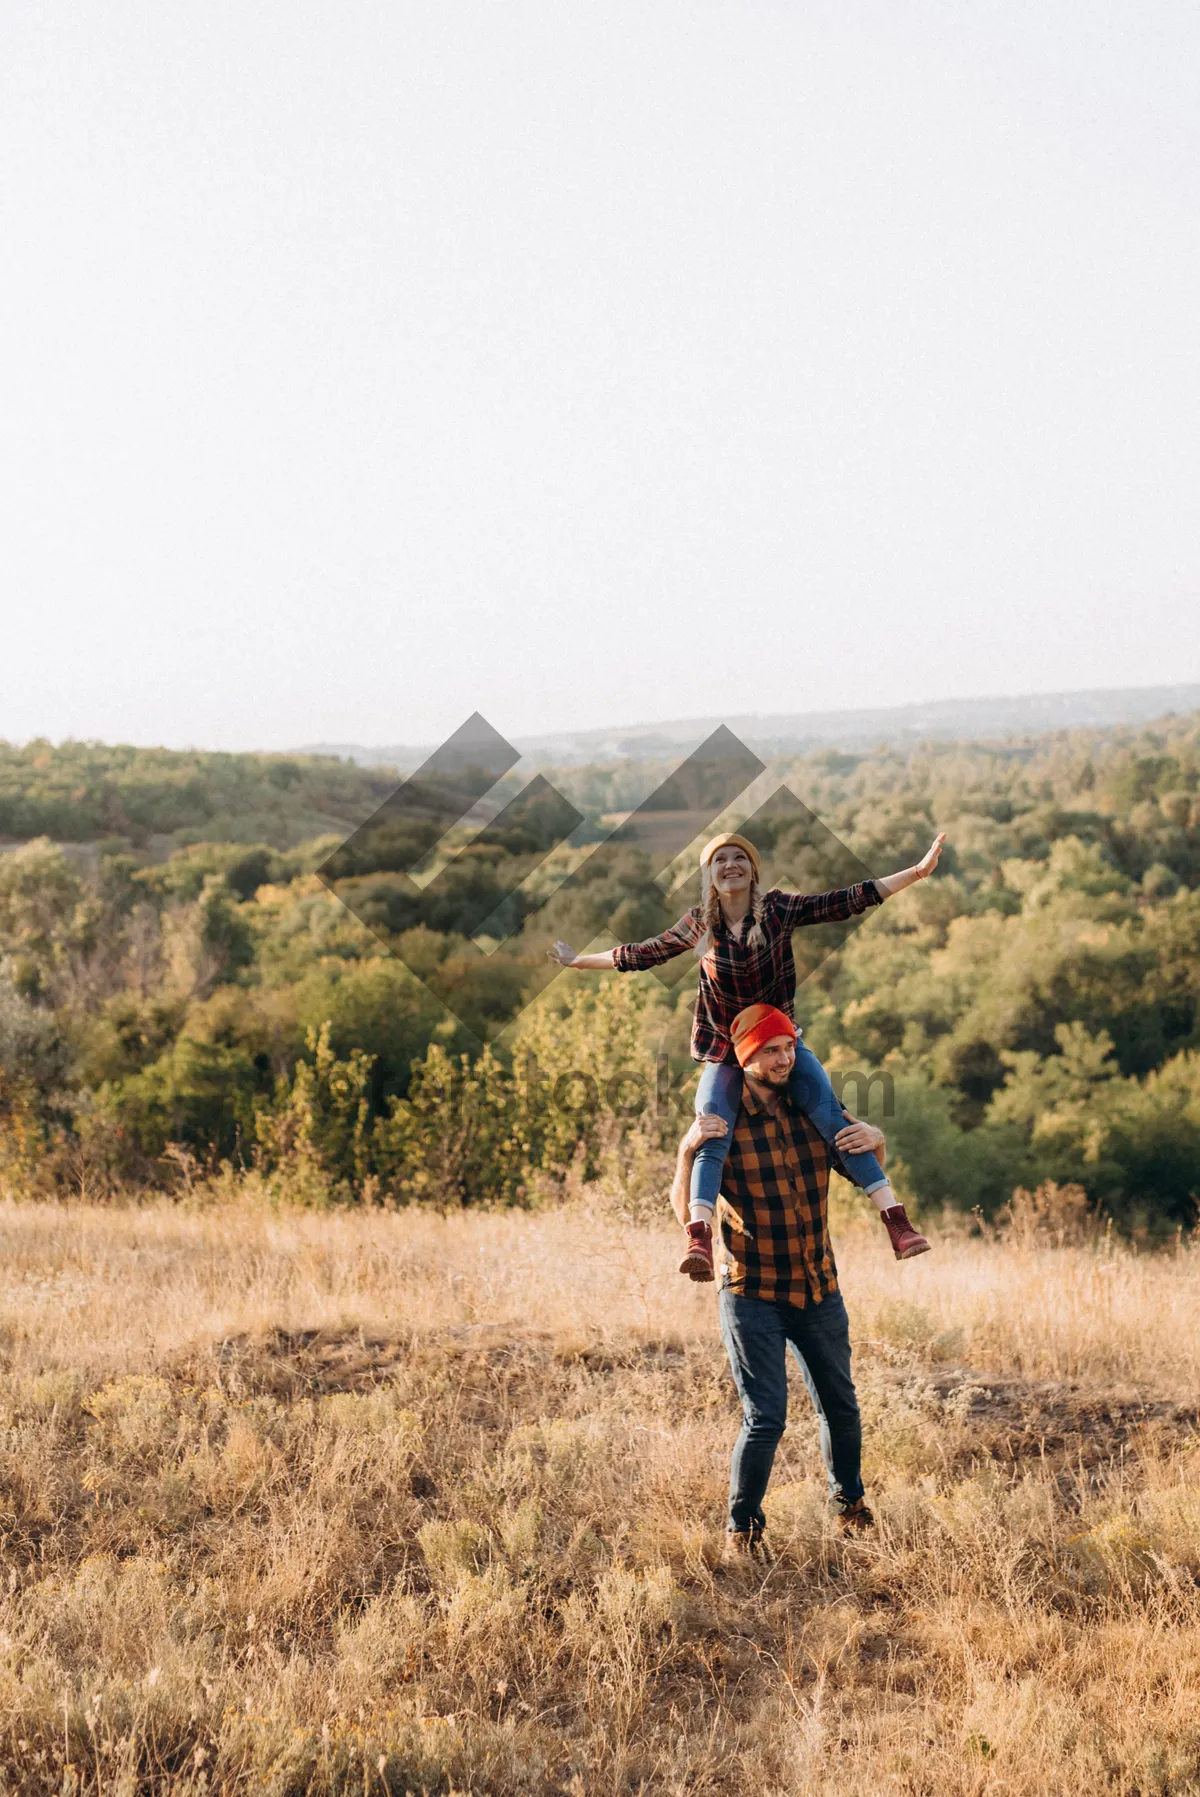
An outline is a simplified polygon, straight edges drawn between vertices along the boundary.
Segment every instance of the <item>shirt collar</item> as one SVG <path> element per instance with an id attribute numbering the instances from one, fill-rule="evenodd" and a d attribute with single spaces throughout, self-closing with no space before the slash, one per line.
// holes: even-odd
<path id="1" fill-rule="evenodd" d="M 764 1104 L 755 1097 L 748 1082 L 744 1082 L 742 1092 L 742 1106 L 750 1115 L 769 1114 Z M 778 1104 L 788 1112 L 792 1109 L 789 1093 L 785 1090 L 778 1093 Z"/>

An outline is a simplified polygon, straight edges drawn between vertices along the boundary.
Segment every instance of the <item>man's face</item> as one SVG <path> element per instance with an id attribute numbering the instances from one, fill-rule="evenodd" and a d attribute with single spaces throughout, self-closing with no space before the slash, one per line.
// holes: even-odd
<path id="1" fill-rule="evenodd" d="M 795 1062 L 795 1036 L 790 1034 L 771 1038 L 759 1048 L 743 1070 L 748 1077 L 762 1085 L 778 1089 L 786 1087 Z"/>

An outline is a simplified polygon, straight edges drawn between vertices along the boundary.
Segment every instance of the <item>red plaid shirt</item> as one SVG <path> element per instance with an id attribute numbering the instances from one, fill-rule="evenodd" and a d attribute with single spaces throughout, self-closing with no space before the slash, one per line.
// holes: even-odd
<path id="1" fill-rule="evenodd" d="M 741 935 L 733 936 L 722 919 L 713 942 L 701 961 L 691 1044 L 692 1057 L 699 1061 L 733 1062 L 736 1058 L 728 1035 L 732 1021 L 743 1008 L 756 1003 L 772 1004 L 794 1019 L 796 973 L 790 934 L 799 927 L 849 919 L 882 901 L 874 882 L 870 880 L 815 896 L 772 889 L 763 894 L 763 945 L 747 946 Z M 640 943 L 621 945 L 614 950 L 614 966 L 620 971 L 640 971 L 659 965 L 694 947 L 704 931 L 699 906 L 691 908 L 670 930 Z M 742 933 L 751 926 L 747 916 Z"/>

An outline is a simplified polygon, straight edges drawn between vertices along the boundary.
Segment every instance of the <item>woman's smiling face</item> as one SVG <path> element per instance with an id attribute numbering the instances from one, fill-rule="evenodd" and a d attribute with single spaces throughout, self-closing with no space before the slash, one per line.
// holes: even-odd
<path id="1" fill-rule="evenodd" d="M 727 845 L 717 849 L 712 857 L 711 870 L 713 880 L 719 892 L 731 893 L 748 887 L 752 878 L 752 868 L 749 858 L 743 849 L 735 845 Z"/>

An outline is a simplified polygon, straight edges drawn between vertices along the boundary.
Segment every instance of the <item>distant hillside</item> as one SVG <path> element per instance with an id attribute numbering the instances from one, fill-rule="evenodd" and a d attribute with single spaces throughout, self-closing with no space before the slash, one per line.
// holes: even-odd
<path id="1" fill-rule="evenodd" d="M 325 834 L 344 834 L 370 814 L 394 787 L 395 779 L 332 757 L 186 751 L 69 741 L 58 745 L 36 740 L 20 747 L 0 742 L 0 845 L 44 835 L 61 842 L 109 841 L 159 852 L 197 840 L 267 844 L 282 848 Z"/>
<path id="2" fill-rule="evenodd" d="M 346 836 L 387 798 L 401 776 L 427 758 L 428 747 L 332 745 L 287 754 L 237 753 L 37 740 L 20 746 L 0 741 L 0 850 L 41 835 L 62 843 L 134 850 L 157 858 L 194 843 L 263 844 L 282 851 L 326 835 Z M 998 755 L 1052 752 L 1057 731 L 1094 731 L 1098 739 L 1087 752 L 1103 752 L 1107 732 L 1117 734 L 1175 715 L 1200 714 L 1200 685 L 970 701 L 954 700 L 874 711 L 813 713 L 805 717 L 733 717 L 515 739 L 526 760 L 507 782 L 510 795 L 535 766 L 549 773 L 564 794 L 592 821 L 636 806 L 663 774 L 722 721 L 765 759 L 853 757 L 886 745 L 908 762 L 921 744 L 959 744 L 984 768 Z M 1125 744 L 1124 753 L 1153 754 L 1156 744 Z"/>
<path id="3" fill-rule="evenodd" d="M 882 744 L 905 746 L 924 740 L 991 740 L 1045 733 L 1057 729 L 1143 723 L 1164 715 L 1200 710 L 1200 683 L 979 699 L 951 699 L 887 708 L 782 715 L 714 717 L 626 727 L 511 738 L 515 746 L 542 765 L 653 758 L 687 750 L 722 722 L 759 754 L 795 754 L 827 745 L 864 750 Z M 366 746 L 351 744 L 312 745 L 300 753 L 340 757 L 363 766 L 393 767 L 406 772 L 424 760 L 433 745 Z M 504 719 L 493 716 L 489 721 L 503 733 Z"/>

